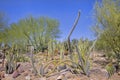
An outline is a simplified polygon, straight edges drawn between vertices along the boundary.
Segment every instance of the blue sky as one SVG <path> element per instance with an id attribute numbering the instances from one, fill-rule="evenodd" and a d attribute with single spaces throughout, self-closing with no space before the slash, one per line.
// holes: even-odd
<path id="1" fill-rule="evenodd" d="M 93 12 L 93 8 L 95 1 L 96 0 L 0 0 L 0 11 L 5 12 L 9 18 L 9 23 L 16 22 L 23 18 L 28 17 L 26 16 L 32 15 L 36 17 L 41 16 L 45 16 L 56 19 L 60 22 L 60 29 L 62 33 L 61 36 L 60 40 L 65 40 L 68 35 L 69 32 L 77 16 L 79 10 L 80 12 L 81 10 L 81 14 L 80 19 L 72 35 L 71 36 L 72 40 L 74 38 L 80 39 L 81 38 L 86 38 L 91 39 L 91 40 L 95 38 L 93 33 L 91 29 L 91 26 L 93 26 L 93 16 L 92 18 Z"/>

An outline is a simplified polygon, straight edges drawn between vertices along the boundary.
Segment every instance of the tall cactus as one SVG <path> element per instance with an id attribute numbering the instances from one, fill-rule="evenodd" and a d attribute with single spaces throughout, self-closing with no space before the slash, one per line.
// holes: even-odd
<path id="1" fill-rule="evenodd" d="M 70 37 L 76 26 L 79 20 L 80 16 L 80 12 L 78 12 L 78 16 L 77 19 L 76 19 L 74 24 L 70 31 L 70 32 L 67 38 L 68 40 L 69 51 L 70 55 L 70 59 L 72 60 L 72 52 L 70 40 Z"/>

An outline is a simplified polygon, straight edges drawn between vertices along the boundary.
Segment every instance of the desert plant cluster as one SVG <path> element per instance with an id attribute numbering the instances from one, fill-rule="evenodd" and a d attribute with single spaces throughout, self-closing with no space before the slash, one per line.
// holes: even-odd
<path id="1" fill-rule="evenodd" d="M 62 42 L 56 39 L 59 38 L 62 31 L 59 30 L 59 24 L 60 24 L 58 20 L 46 17 L 40 17 L 36 18 L 32 16 L 22 19 L 15 23 L 9 24 L 8 26 L 5 20 L 5 15 L 1 11 L 0 16 L 0 80 L 10 80 L 14 79 L 19 80 L 23 80 L 22 78 L 20 79 L 16 79 L 19 78 L 23 73 L 24 75 L 24 79 L 28 80 L 55 80 L 53 79 L 49 77 L 51 77 L 58 76 L 54 78 L 57 80 L 73 80 L 68 78 L 70 77 L 66 77 L 67 72 L 71 73 L 73 75 L 80 76 L 81 78 L 80 74 L 85 76 L 86 78 L 87 79 L 75 78 L 74 80 L 109 80 L 109 79 L 114 80 L 113 77 L 117 75 L 117 79 L 115 80 L 120 80 L 120 5 L 120 1 L 118 0 L 102 0 L 102 2 L 96 2 L 94 8 L 95 25 L 91 28 L 95 34 L 96 38 L 95 40 L 83 39 L 84 38 L 77 39 L 70 39 L 71 35 L 76 27 L 82 13 L 82 11 L 77 13 L 79 14 L 78 15 L 68 35 L 66 40 L 62 41 Z M 105 70 L 105 79 L 90 79 L 92 75 L 91 75 L 94 67 L 95 63 L 100 65 L 102 70 Z M 94 61 L 96 60 L 98 55 L 102 55 L 100 59 L 104 58 L 104 62 Z M 31 74 L 35 76 L 34 78 L 33 78 L 29 75 Z M 26 64 L 27 68 L 23 68 L 25 67 Z M 6 78 L 8 77 L 9 79 Z"/>

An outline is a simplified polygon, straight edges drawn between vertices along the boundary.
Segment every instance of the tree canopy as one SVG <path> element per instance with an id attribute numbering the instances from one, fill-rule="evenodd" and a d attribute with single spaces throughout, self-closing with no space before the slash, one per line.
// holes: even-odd
<path id="1" fill-rule="evenodd" d="M 93 28 L 97 34 L 101 34 L 97 42 L 96 47 L 96 48 L 100 50 L 104 50 L 105 52 L 109 53 L 109 52 L 114 54 L 116 57 L 120 56 L 120 3 L 119 5 L 120 1 L 120 0 L 102 0 L 102 3 L 98 2 L 96 2 L 95 9 L 95 14 L 96 24 L 94 28 Z"/>
<path id="2" fill-rule="evenodd" d="M 34 45 L 37 49 L 37 47 L 42 46 L 51 39 L 55 39 L 59 37 L 60 32 L 59 27 L 59 22 L 57 20 L 45 17 L 33 18 L 35 17 L 30 16 L 30 17 L 23 19 L 22 19 L 16 23 L 12 23 L 9 28 L 5 29 L 1 34 L 1 38 L 0 42 L 3 43 L 8 44 L 12 44 L 25 45 L 29 44 Z"/>

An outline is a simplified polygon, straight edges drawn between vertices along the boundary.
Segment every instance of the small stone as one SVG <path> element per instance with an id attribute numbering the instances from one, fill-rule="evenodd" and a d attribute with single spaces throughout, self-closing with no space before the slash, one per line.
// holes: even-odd
<path id="1" fill-rule="evenodd" d="M 4 72 L 0 72 L 0 79 L 5 78 L 5 73 Z"/>
<path id="2" fill-rule="evenodd" d="M 7 75 L 9 74 L 5 74 L 5 77 L 9 76 Z"/>
<path id="3" fill-rule="evenodd" d="M 25 77 L 26 80 L 30 80 L 30 75 L 29 75 Z"/>
<path id="4" fill-rule="evenodd" d="M 11 77 L 15 78 L 19 76 L 20 75 L 18 71 L 19 70 L 15 70 L 13 73 L 13 76 Z"/>
<path id="5" fill-rule="evenodd" d="M 25 72 L 24 71 L 22 66 L 21 65 L 18 69 L 19 73 Z"/>
<path id="6" fill-rule="evenodd" d="M 120 75 L 120 70 L 118 73 L 119 77 Z"/>
<path id="7" fill-rule="evenodd" d="M 61 75 L 57 77 L 57 80 L 67 80 L 67 77 L 66 79 L 65 74 L 61 74 Z"/>
<path id="8" fill-rule="evenodd" d="M 61 75 L 57 77 L 57 80 L 62 80 L 63 79 L 63 75 Z"/>

